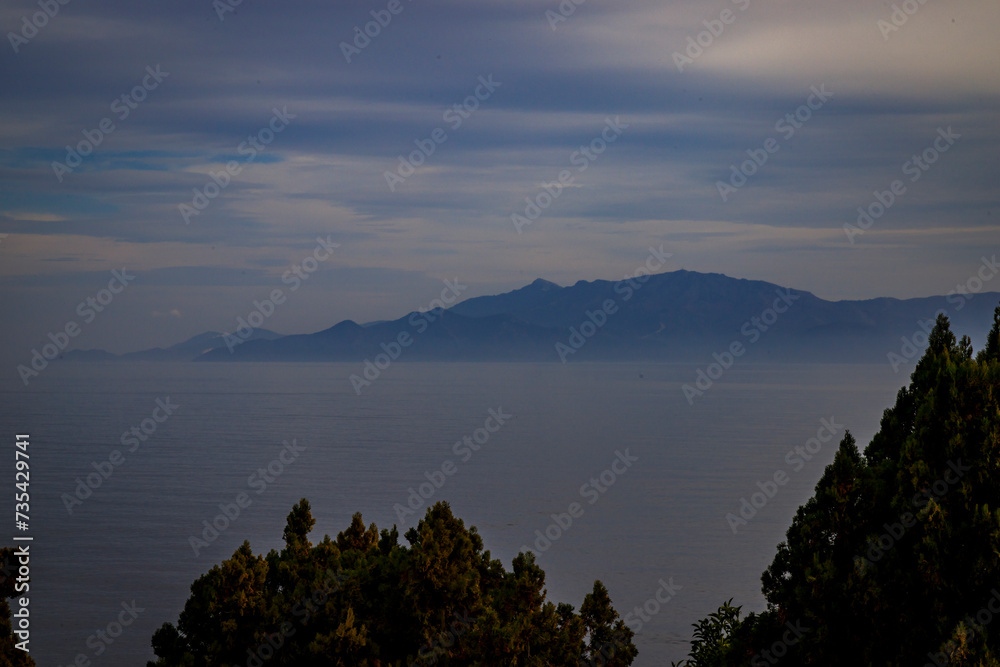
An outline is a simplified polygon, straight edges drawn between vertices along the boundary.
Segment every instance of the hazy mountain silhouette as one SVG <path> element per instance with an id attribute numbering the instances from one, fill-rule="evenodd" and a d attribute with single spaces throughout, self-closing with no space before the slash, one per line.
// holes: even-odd
<path id="1" fill-rule="evenodd" d="M 972 341 L 980 345 L 987 334 L 977 330 L 990 318 L 1000 293 L 981 293 L 969 299 L 958 294 L 914 299 L 879 298 L 861 301 L 827 301 L 805 291 L 784 288 L 770 283 L 681 270 L 652 276 L 644 283 L 600 280 L 583 281 L 564 287 L 539 279 L 522 288 L 502 294 L 468 299 L 444 311 L 414 312 L 396 320 L 359 324 L 348 320 L 316 333 L 282 336 L 267 331 L 229 350 L 219 333 L 204 334 L 172 348 L 123 355 L 121 359 L 194 359 L 206 361 L 360 361 L 383 352 L 392 355 L 401 334 L 410 336 L 411 344 L 400 349 L 399 359 L 413 361 L 424 360 L 561 361 L 555 345 L 559 342 L 578 351 L 563 354 L 569 361 L 642 359 L 698 362 L 738 341 L 747 348 L 745 359 L 780 361 L 885 362 L 889 352 L 900 352 L 903 337 L 910 339 L 917 333 L 917 352 L 922 350 L 921 320 L 931 327 L 937 310 L 944 309 L 957 329 L 977 332 Z M 581 325 L 592 320 L 601 326 Z"/>
<path id="2" fill-rule="evenodd" d="M 185 341 L 166 348 L 158 347 L 120 355 L 116 355 L 102 350 L 72 350 L 63 355 L 63 360 L 81 361 L 190 361 L 204 353 L 221 346 L 225 349 L 224 335 L 218 332 L 210 331 L 195 336 Z M 274 339 L 282 337 L 278 333 L 262 328 L 257 328 L 253 332 L 249 339 Z"/>

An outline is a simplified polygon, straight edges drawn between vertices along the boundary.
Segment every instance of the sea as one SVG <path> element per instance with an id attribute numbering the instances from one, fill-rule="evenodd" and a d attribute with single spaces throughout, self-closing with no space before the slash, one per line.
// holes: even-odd
<path id="1" fill-rule="evenodd" d="M 300 498 L 308 498 L 316 521 L 313 542 L 347 528 L 355 512 L 384 529 L 396 524 L 404 534 L 435 501 L 447 501 L 466 525 L 476 526 L 489 552 L 509 569 L 515 554 L 531 548 L 545 572 L 548 599 L 578 607 L 597 579 L 604 583 L 617 610 L 636 632 L 637 665 L 659 667 L 687 656 L 693 624 L 730 599 L 746 612 L 765 609 L 759 582 L 798 507 L 808 499 L 847 429 L 864 448 L 909 372 L 882 365 L 736 364 L 686 394 L 711 359 L 684 364 L 602 363 L 392 363 L 367 385 L 350 379 L 365 376 L 361 363 L 54 363 L 26 388 L 16 377 L 0 384 L 0 456 L 8 490 L 8 520 L 0 525 L 0 540 L 30 536 L 30 628 L 30 652 L 40 666 L 82 664 L 81 654 L 95 665 L 143 665 L 153 657 L 149 638 L 164 622 L 176 622 L 194 580 L 249 541 L 256 554 L 279 548 L 286 515 Z M 30 506 L 26 531 L 14 525 L 15 434 L 29 434 Z M 219 515 L 241 501 L 244 506 L 233 520 Z"/>

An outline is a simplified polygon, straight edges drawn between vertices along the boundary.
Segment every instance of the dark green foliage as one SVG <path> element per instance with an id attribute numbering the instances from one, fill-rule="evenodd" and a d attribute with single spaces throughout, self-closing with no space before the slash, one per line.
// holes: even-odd
<path id="1" fill-rule="evenodd" d="M 998 307 L 987 347 L 974 361 L 968 338 L 957 342 L 946 317 L 939 315 L 925 354 L 912 373 L 910 385 L 899 391 L 895 405 L 884 413 L 879 430 L 861 456 L 851 435 L 847 434 L 816 487 L 814 496 L 799 509 L 762 582 L 768 610 L 737 621 L 729 604 L 698 624 L 688 666 L 699 667 L 784 664 L 791 665 L 854 665 L 893 666 L 934 664 L 1000 666 L 1000 613 L 977 614 L 991 605 L 1000 612 L 1000 527 L 1000 313 Z M 769 651 L 782 642 L 780 662 Z M 806 628 L 801 637 L 789 634 L 792 626 Z"/>
<path id="2" fill-rule="evenodd" d="M 690 651 L 688 664 L 697 665 L 703 667 L 724 667 L 731 652 L 735 638 L 734 634 L 741 626 L 739 618 L 741 607 L 733 607 L 731 598 L 707 618 L 700 621 L 694 625 L 695 629 Z M 676 667 L 678 663 L 672 663 Z"/>
<path id="3" fill-rule="evenodd" d="M 990 360 L 996 361 L 1000 360 L 1000 305 L 995 309 L 993 326 L 988 336 L 986 346 L 980 353 L 978 359 L 981 363 Z"/>
<path id="4" fill-rule="evenodd" d="M 399 545 L 397 529 L 379 531 L 375 525 L 365 526 L 360 514 L 332 541 L 328 536 L 314 546 L 307 537 L 314 524 L 308 502 L 304 499 L 291 510 L 284 533 L 285 549 L 256 557 L 246 542 L 231 557 L 197 580 L 176 626 L 165 623 L 151 639 L 157 659 L 150 667 L 198 667 L 243 666 L 304 667 L 342 665 L 377 667 L 420 665 L 577 666 L 581 664 L 629 666 L 636 654 L 631 633 L 612 607 L 606 589 L 598 582 L 585 598 L 579 616 L 567 605 L 545 602 L 544 574 L 529 553 L 516 556 L 510 573 L 484 549 L 479 533 L 454 517 L 447 503 L 438 503 L 405 535 L 410 547 Z"/>

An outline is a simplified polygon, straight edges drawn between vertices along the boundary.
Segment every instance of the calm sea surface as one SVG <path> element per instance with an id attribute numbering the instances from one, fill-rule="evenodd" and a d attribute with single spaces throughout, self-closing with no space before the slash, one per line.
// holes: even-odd
<path id="1" fill-rule="evenodd" d="M 489 550 L 506 564 L 575 501 L 584 511 L 538 558 L 546 573 L 549 599 L 579 605 L 595 579 L 602 579 L 622 615 L 653 598 L 663 579 L 678 586 L 676 596 L 646 620 L 636 638 L 640 653 L 635 665 L 661 666 L 686 655 L 691 624 L 731 597 L 747 611 L 764 608 L 759 579 L 798 506 L 806 500 L 833 455 L 841 434 L 800 467 L 785 462 L 786 453 L 815 436 L 823 418 L 845 425 L 865 445 L 905 379 L 887 366 L 745 365 L 732 368 L 691 406 L 679 387 L 695 378 L 695 364 L 394 364 L 358 397 L 347 379 L 359 364 L 189 364 L 53 364 L 26 389 L 16 381 L 0 385 L 0 424 L 12 487 L 15 432 L 31 435 L 31 654 L 40 665 L 69 665 L 81 653 L 98 665 L 145 665 L 152 633 L 165 621 L 175 622 L 194 580 L 248 539 L 257 553 L 280 547 L 285 515 L 301 496 L 310 499 L 317 522 L 314 540 L 346 528 L 354 511 L 384 528 L 399 522 L 393 508 L 450 460 L 458 469 L 430 499 L 449 501 L 456 514 L 479 529 Z M 253 502 L 221 536 L 196 556 L 187 539 L 243 491 Z M 725 518 L 780 469 L 791 479 L 735 536 Z M 68 512 L 61 498 L 118 449 L 125 459 L 88 499 Z M 120 442 L 122 433 L 152 416 L 158 398 L 181 406 L 132 452 Z M 483 427 L 491 408 L 513 416 L 476 451 L 453 452 L 455 442 Z M 619 451 L 638 459 L 602 491 L 581 495 L 581 487 L 610 467 Z M 302 450 L 270 483 L 251 475 L 273 461 L 292 438 Z M 142 612 L 110 645 L 96 638 L 132 601 Z M 13 516 L 0 535 L 14 533 Z"/>

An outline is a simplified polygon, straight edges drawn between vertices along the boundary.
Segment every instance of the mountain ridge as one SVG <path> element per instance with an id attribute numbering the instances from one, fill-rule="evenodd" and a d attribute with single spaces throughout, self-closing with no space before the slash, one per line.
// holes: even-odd
<path id="1" fill-rule="evenodd" d="M 262 329 L 230 350 L 219 332 L 206 332 L 174 346 L 121 355 L 95 350 L 67 352 L 66 359 L 81 361 L 136 360 L 259 361 L 361 361 L 400 347 L 398 358 L 415 361 L 503 361 L 628 360 L 675 361 L 698 360 L 737 341 L 746 345 L 752 359 L 775 361 L 881 362 L 911 339 L 920 348 L 922 325 L 942 310 L 954 319 L 954 330 L 968 332 L 977 343 L 987 334 L 974 329 L 989 316 L 1000 298 L 999 293 L 959 294 L 903 299 L 885 296 L 862 300 L 827 301 L 809 292 L 754 279 L 734 278 L 721 274 L 680 270 L 615 281 L 599 279 L 562 286 L 539 277 L 523 287 L 503 293 L 469 298 L 443 310 L 413 311 L 400 318 L 360 324 L 347 318 L 315 333 L 281 335 Z"/>

